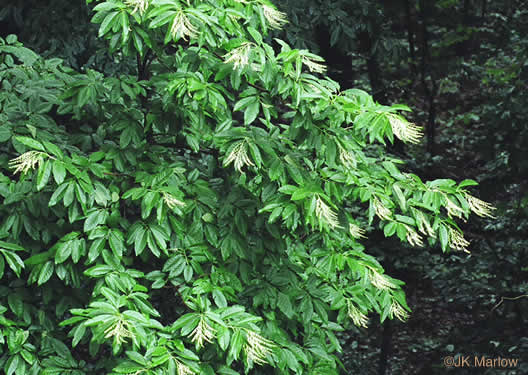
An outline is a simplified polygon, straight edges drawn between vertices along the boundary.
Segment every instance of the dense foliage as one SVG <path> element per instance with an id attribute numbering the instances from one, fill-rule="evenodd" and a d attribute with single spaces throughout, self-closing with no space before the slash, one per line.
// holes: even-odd
<path id="1" fill-rule="evenodd" d="M 208 374 L 269 373 L 338 374 L 340 367 L 336 354 L 342 350 L 336 334 L 352 325 L 367 327 L 369 313 L 378 313 L 381 319 L 406 318 L 409 311 L 400 281 L 390 277 L 361 243 L 368 233 L 379 231 L 416 247 L 438 244 L 442 250 L 467 250 L 468 245 L 454 219 L 466 220 L 471 213 L 492 217 L 492 207 L 469 193 L 473 180 L 440 179 L 424 182 L 415 174 L 402 172 L 402 162 L 387 154 L 383 145 L 396 139 L 418 144 L 422 130 L 402 117 L 405 105 L 384 106 L 359 89 L 341 90 L 338 83 L 326 77 L 322 58 L 304 49 L 293 49 L 284 41 L 269 35 L 286 24 L 286 16 L 267 1 L 239 1 L 113 0 L 94 3 L 92 19 L 122 70 L 110 64 L 99 71 L 87 68 L 88 62 L 68 65 L 62 59 L 41 57 L 11 35 L 0 41 L 0 166 L 1 224 L 0 231 L 0 344 L 3 349 L 0 364 L 7 374 L 72 374 Z"/>

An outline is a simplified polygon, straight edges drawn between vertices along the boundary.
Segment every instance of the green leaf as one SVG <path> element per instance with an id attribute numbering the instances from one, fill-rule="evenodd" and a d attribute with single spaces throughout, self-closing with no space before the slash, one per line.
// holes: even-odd
<path id="1" fill-rule="evenodd" d="M 68 241 L 60 243 L 59 244 L 56 250 L 55 257 L 55 264 L 59 264 L 62 263 L 71 256 L 72 250 L 72 243 L 71 241 Z"/>
<path id="2" fill-rule="evenodd" d="M 293 317 L 294 313 L 292 305 L 290 299 L 286 294 L 279 292 L 277 303 L 277 305 L 282 312 L 290 319 Z"/>
<path id="3" fill-rule="evenodd" d="M 384 226 L 384 233 L 385 237 L 387 237 L 391 236 L 395 233 L 396 229 L 396 223 L 392 221 L 391 221 Z"/>
<path id="4" fill-rule="evenodd" d="M 212 293 L 215 304 L 220 308 L 228 307 L 227 306 L 227 301 L 223 293 L 218 289 L 214 289 Z"/>
<path id="5" fill-rule="evenodd" d="M 82 324 L 78 325 L 71 331 L 73 332 L 72 347 L 76 347 L 81 340 L 84 336 L 86 331 L 86 326 Z"/>
<path id="6" fill-rule="evenodd" d="M 107 218 L 108 214 L 106 210 L 100 210 L 96 209 L 91 212 L 86 218 L 85 222 L 84 223 L 84 231 L 87 232 L 91 231 L 99 225 L 105 223 Z"/>
<path id="7" fill-rule="evenodd" d="M 179 318 L 172 324 L 171 328 L 172 330 L 185 329 L 183 332 L 191 332 L 197 326 L 199 321 L 200 321 L 200 315 L 196 313 L 187 313 Z M 181 334 L 184 335 L 184 333 Z"/>
<path id="8" fill-rule="evenodd" d="M 65 207 L 66 207 L 70 206 L 73 201 L 75 192 L 74 191 L 75 185 L 77 185 L 73 182 L 69 182 L 66 190 L 64 193 L 64 197 L 63 202 Z M 50 202 L 51 204 L 51 199 Z"/>
<path id="9" fill-rule="evenodd" d="M 299 188 L 294 192 L 293 193 L 291 197 L 291 200 L 295 201 L 300 200 L 302 200 L 314 194 L 313 191 L 308 190 L 303 188 Z"/>
<path id="10" fill-rule="evenodd" d="M 406 200 L 404 195 L 398 184 L 393 184 L 392 188 L 397 198 L 402 211 L 405 212 L 406 210 Z"/>
<path id="11" fill-rule="evenodd" d="M 1 249 L 0 248 L 0 253 L 2 253 L 4 257 L 5 260 L 11 269 L 18 276 L 16 277 L 20 277 L 21 270 L 24 268 L 24 264 L 20 257 L 16 254 L 13 252 Z"/>
<path id="12" fill-rule="evenodd" d="M 54 267 L 54 265 L 52 261 L 47 261 L 42 267 L 40 271 L 37 283 L 38 286 L 40 286 L 48 281 L 51 277 L 53 273 Z"/>
<path id="13" fill-rule="evenodd" d="M 49 160 L 46 160 L 45 162 L 40 165 L 38 170 L 37 177 L 37 190 L 39 191 L 43 189 L 47 184 L 49 180 L 51 173 L 52 165 Z"/>
<path id="14" fill-rule="evenodd" d="M 230 342 L 231 333 L 229 329 L 225 328 L 221 330 L 219 330 L 218 337 L 218 342 L 221 349 L 225 351 L 228 347 Z"/>
<path id="15" fill-rule="evenodd" d="M 96 95 L 95 90 L 93 86 L 85 86 L 80 89 L 78 93 L 77 102 L 77 106 L 81 108 L 85 106 L 87 104 L 95 101 Z"/>
<path id="16" fill-rule="evenodd" d="M 104 19 L 100 26 L 99 31 L 99 37 L 100 37 L 106 34 L 114 25 L 117 21 L 117 17 L 119 14 L 118 10 L 113 12 L 109 13 Z"/>
<path id="17" fill-rule="evenodd" d="M 250 26 L 248 26 L 247 29 L 246 29 L 253 38 L 259 45 L 263 43 L 262 37 L 261 33 L 257 31 L 257 30 Z"/>
<path id="18" fill-rule="evenodd" d="M 57 204 L 59 200 L 61 200 L 63 197 L 67 188 L 70 186 L 70 183 L 63 183 L 56 189 L 50 198 L 48 205 L 50 207 L 51 207 Z"/>
<path id="19" fill-rule="evenodd" d="M 21 317 L 23 315 L 24 309 L 24 303 L 22 299 L 19 295 L 13 293 L 8 295 L 8 304 L 11 310 L 17 317 Z"/>
<path id="20" fill-rule="evenodd" d="M 52 170 L 54 179 L 57 185 L 61 185 L 63 182 L 65 178 L 66 174 L 66 170 L 63 162 L 58 160 L 54 160 L 56 161 L 53 161 L 53 168 Z"/>
<path id="21" fill-rule="evenodd" d="M 134 248 L 136 256 L 140 255 L 142 253 L 146 246 L 147 242 L 147 232 L 144 227 L 142 227 L 138 229 L 135 241 L 134 242 Z"/>
<path id="22" fill-rule="evenodd" d="M 84 275 L 95 278 L 106 275 L 107 274 L 115 270 L 112 267 L 108 265 L 96 265 L 84 271 Z"/>
<path id="23" fill-rule="evenodd" d="M 9 140 L 11 138 L 12 134 L 11 129 L 7 126 L 3 125 L 5 126 L 0 126 L 0 142 L 5 142 Z"/>
<path id="24" fill-rule="evenodd" d="M 459 183 L 458 188 L 459 189 L 469 186 L 475 186 L 479 183 L 471 179 L 466 179 Z"/>
<path id="25" fill-rule="evenodd" d="M 121 231 L 117 230 L 118 229 L 114 229 L 110 231 L 110 234 L 108 240 L 111 249 L 116 257 L 122 257 L 123 253 L 125 249 L 124 242 L 124 237 Z"/>
<path id="26" fill-rule="evenodd" d="M 258 116 L 259 112 L 260 103 L 258 101 L 256 97 L 254 102 L 248 105 L 244 112 L 244 124 L 247 125 L 251 124 L 256 118 Z"/>
<path id="27" fill-rule="evenodd" d="M 3 368 L 7 369 L 6 371 L 6 375 L 11 375 L 14 373 L 18 366 L 20 358 L 18 355 L 13 355 L 15 356 L 11 356 L 7 362 L 5 367 Z"/>
<path id="28" fill-rule="evenodd" d="M 30 148 L 33 149 L 45 152 L 46 151 L 43 145 L 38 141 L 28 137 L 18 136 L 14 138 L 17 139 L 15 140 Z"/>

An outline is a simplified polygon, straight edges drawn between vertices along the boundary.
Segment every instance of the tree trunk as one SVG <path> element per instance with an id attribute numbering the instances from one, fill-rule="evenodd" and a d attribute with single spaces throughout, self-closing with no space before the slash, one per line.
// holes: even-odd
<path id="1" fill-rule="evenodd" d="M 428 104 L 428 119 L 426 127 L 427 146 L 427 150 L 431 155 L 435 155 L 435 137 L 436 133 L 435 124 L 436 115 L 435 98 L 438 90 L 437 85 L 432 73 L 428 68 L 430 64 L 429 41 L 429 37 L 427 23 L 428 0 L 420 0 L 420 7 L 421 29 L 422 36 L 421 57 L 421 77 L 423 88 L 427 98 Z M 427 76 L 429 75 L 431 79 L 431 88 L 427 82 Z"/>
<path id="2" fill-rule="evenodd" d="M 392 323 L 390 320 L 386 320 L 383 325 L 382 342 L 381 340 L 380 355 L 378 373 L 378 375 L 386 375 L 388 369 L 389 359 L 392 352 Z"/>
<path id="3" fill-rule="evenodd" d="M 406 21 L 407 35 L 409 54 L 410 59 L 409 64 L 410 69 L 414 76 L 416 72 L 416 68 L 414 36 L 414 28 L 412 23 L 411 8 L 411 0 L 404 0 L 405 4 L 405 15 Z"/>

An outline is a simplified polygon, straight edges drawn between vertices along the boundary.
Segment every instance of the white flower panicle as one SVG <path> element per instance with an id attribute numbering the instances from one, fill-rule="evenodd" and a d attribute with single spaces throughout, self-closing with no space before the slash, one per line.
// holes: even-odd
<path id="1" fill-rule="evenodd" d="M 326 72 L 326 68 L 327 69 L 325 65 L 315 61 L 315 60 L 306 56 L 302 56 L 302 62 L 306 65 L 311 72 L 322 73 Z"/>
<path id="2" fill-rule="evenodd" d="M 247 329 L 246 342 L 244 346 L 244 351 L 246 355 L 248 362 L 253 362 L 257 364 L 263 364 L 267 363 L 266 357 L 271 354 L 274 346 L 273 342 L 265 338 L 258 333 Z"/>
<path id="3" fill-rule="evenodd" d="M 369 277 L 372 285 L 378 289 L 383 290 L 387 290 L 396 287 L 386 276 L 371 268 L 370 268 Z"/>
<path id="4" fill-rule="evenodd" d="M 200 321 L 196 327 L 191 333 L 191 341 L 196 343 L 199 348 L 203 347 L 205 342 L 211 343 L 213 338 L 215 337 L 215 330 L 208 324 L 203 316 L 200 319 Z"/>
<path id="5" fill-rule="evenodd" d="M 354 305 L 349 299 L 347 302 L 348 311 L 348 315 L 356 326 L 361 327 L 368 328 L 368 317 L 355 306 Z"/>
<path id="6" fill-rule="evenodd" d="M 392 214 L 390 210 L 386 207 L 383 204 L 378 198 L 374 198 L 373 203 L 375 210 L 376 215 L 381 219 L 384 220 L 388 220 L 390 219 Z"/>
<path id="7" fill-rule="evenodd" d="M 390 309 L 389 315 L 391 318 L 395 317 L 401 321 L 406 321 L 404 320 L 408 319 L 409 315 L 401 305 L 395 300 L 393 300 Z"/>
<path id="8" fill-rule="evenodd" d="M 187 40 L 187 37 L 194 38 L 198 36 L 198 31 L 192 24 L 189 19 L 182 10 L 179 10 L 174 19 L 171 26 L 170 32 L 173 38 L 180 36 L 185 40 Z"/>
<path id="9" fill-rule="evenodd" d="M 462 234 L 450 226 L 448 234 L 449 238 L 449 243 L 450 247 L 456 250 L 461 250 L 468 253 L 467 247 L 470 245 L 470 242 L 465 239 Z"/>
<path id="10" fill-rule="evenodd" d="M 46 153 L 38 151 L 28 151 L 18 157 L 13 159 L 9 161 L 9 168 L 15 169 L 14 174 L 20 172 L 25 173 L 29 171 L 29 170 L 33 170 L 36 166 L 40 166 L 44 159 L 44 157 L 49 157 Z"/>
<path id="11" fill-rule="evenodd" d="M 275 8 L 264 4 L 263 6 L 262 4 L 263 12 L 264 16 L 268 23 L 269 27 L 277 29 L 279 29 L 283 26 L 288 22 L 286 16 L 286 14 L 276 9 Z"/>
<path id="12" fill-rule="evenodd" d="M 189 367 L 182 363 L 178 361 L 176 361 L 177 373 L 179 375 L 192 375 L 196 373 L 189 368 Z"/>
<path id="13" fill-rule="evenodd" d="M 436 234 L 432 228 L 429 222 L 421 211 L 418 210 L 414 210 L 417 224 L 418 226 L 419 231 L 425 235 L 434 238 L 436 238 Z"/>
<path id="14" fill-rule="evenodd" d="M 141 15 L 143 15 L 148 7 L 150 2 L 150 0 L 128 0 L 124 2 L 127 6 L 132 7 L 134 8 L 132 12 L 132 14 L 136 13 L 137 12 Z"/>
<path id="15" fill-rule="evenodd" d="M 245 139 L 237 143 L 232 149 L 231 151 L 225 159 L 223 163 L 224 166 L 228 166 L 230 163 L 234 162 L 235 169 L 242 174 L 242 167 L 246 166 L 254 166 L 253 162 L 249 158 L 247 151 L 247 145 Z"/>
<path id="16" fill-rule="evenodd" d="M 496 208 L 490 204 L 475 197 L 465 192 L 465 197 L 471 210 L 477 215 L 482 217 L 486 217 L 495 218 L 495 217 L 492 213 Z"/>
<path id="17" fill-rule="evenodd" d="M 114 324 L 109 327 L 104 331 L 105 335 L 105 338 L 113 337 L 115 343 L 120 344 L 124 343 L 127 338 L 134 337 L 130 329 L 129 323 L 124 319 L 121 316 Z"/>
<path id="18" fill-rule="evenodd" d="M 444 194 L 445 202 L 446 200 L 446 205 L 445 207 L 449 216 L 451 217 L 456 216 L 454 217 L 462 218 L 462 214 L 464 213 L 464 210 L 456 204 Z"/>
<path id="19" fill-rule="evenodd" d="M 163 192 L 162 194 L 163 200 L 167 206 L 171 209 L 172 209 L 178 206 L 181 207 L 185 206 L 185 203 L 172 196 L 172 195 L 166 192 Z"/>
<path id="20" fill-rule="evenodd" d="M 315 211 L 316 215 L 320 221 L 327 223 L 332 229 L 340 227 L 337 215 L 319 196 L 316 200 Z"/>
<path id="21" fill-rule="evenodd" d="M 350 152 L 345 150 L 343 147 L 339 146 L 339 159 L 341 162 L 345 167 L 355 169 L 357 166 L 357 162 L 356 158 L 354 154 Z"/>
<path id="22" fill-rule="evenodd" d="M 368 238 L 364 235 L 366 233 L 365 230 L 358 226 L 357 224 L 353 223 L 349 223 L 349 232 L 352 237 L 356 239 L 364 238 Z"/>
<path id="23" fill-rule="evenodd" d="M 224 63 L 228 64 L 233 62 L 235 70 L 248 65 L 252 46 L 253 43 L 249 42 L 246 42 L 235 48 L 224 55 Z"/>
<path id="24" fill-rule="evenodd" d="M 422 240 L 422 237 L 412 228 L 406 225 L 405 224 L 406 232 L 406 238 L 410 245 L 413 246 L 420 246 L 420 247 L 424 246 L 424 244 Z"/>
<path id="25" fill-rule="evenodd" d="M 416 144 L 418 144 L 423 135 L 422 128 L 414 124 L 407 121 L 400 116 L 388 112 L 387 116 L 392 129 L 394 135 L 398 138 L 405 142 Z"/>

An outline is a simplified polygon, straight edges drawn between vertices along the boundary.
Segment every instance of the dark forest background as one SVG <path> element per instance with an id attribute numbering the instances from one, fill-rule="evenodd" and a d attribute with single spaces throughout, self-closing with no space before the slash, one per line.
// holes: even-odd
<path id="1" fill-rule="evenodd" d="M 407 161 L 409 169 L 425 178 L 476 179 L 480 184 L 479 197 L 496 205 L 496 219 L 476 219 L 462 228 L 471 242 L 470 253 L 443 254 L 439 248 L 419 250 L 385 238 L 370 238 L 366 246 L 383 264 L 388 273 L 406 282 L 405 288 L 413 313 L 407 323 L 389 322 L 347 332 L 340 336 L 345 350 L 342 359 L 349 374 L 442 374 L 446 373 L 511 374 L 528 373 L 528 159 L 528 1 L 514 0 L 339 0 L 330 2 L 317 0 L 283 0 L 275 4 L 288 15 L 290 22 L 277 36 L 295 46 L 309 49 L 325 58 L 330 76 L 344 88 L 360 88 L 372 93 L 376 101 L 383 104 L 404 103 L 415 110 L 407 117 L 426 129 L 423 144 L 411 147 L 396 143 L 389 150 Z M 90 24 L 90 13 L 83 0 L 25 1 L 3 0 L 0 9 L 0 37 L 15 33 L 23 43 L 46 57 L 59 57 L 76 69 L 92 68 L 110 74 L 134 69 L 134 61 L 117 63 L 106 52 L 106 42 L 97 38 L 97 26 Z M 509 370 L 445 368 L 442 358 L 448 355 L 520 358 L 519 367 Z"/>

